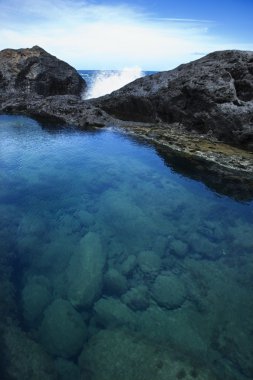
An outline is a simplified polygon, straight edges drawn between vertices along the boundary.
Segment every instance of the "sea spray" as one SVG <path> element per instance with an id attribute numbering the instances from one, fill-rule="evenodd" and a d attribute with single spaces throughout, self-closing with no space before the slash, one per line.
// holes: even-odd
<path id="1" fill-rule="evenodd" d="M 110 93 L 118 89 L 140 77 L 144 76 L 144 74 L 141 69 L 142 68 L 136 67 L 130 68 L 125 68 L 120 71 L 101 71 L 96 74 L 92 80 L 90 85 L 87 91 L 84 95 L 84 99 L 96 98 Z"/>

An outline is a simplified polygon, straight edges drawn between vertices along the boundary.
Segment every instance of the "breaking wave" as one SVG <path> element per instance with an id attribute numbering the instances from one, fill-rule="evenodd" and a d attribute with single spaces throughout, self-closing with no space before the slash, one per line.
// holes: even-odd
<path id="1" fill-rule="evenodd" d="M 131 68 L 125 68 L 120 71 L 99 71 L 92 79 L 89 86 L 87 91 L 84 97 L 85 99 L 96 98 L 110 93 L 139 78 L 145 75 L 142 70 L 138 67 L 133 67 Z"/>

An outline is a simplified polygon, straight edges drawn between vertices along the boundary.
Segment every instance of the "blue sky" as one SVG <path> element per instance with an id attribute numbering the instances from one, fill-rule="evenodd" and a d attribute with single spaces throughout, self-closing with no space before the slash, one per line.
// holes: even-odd
<path id="1" fill-rule="evenodd" d="M 119 69 L 136 66 L 140 67 L 145 70 L 165 70 L 173 68 L 181 63 L 193 60 L 215 50 L 232 49 L 253 50 L 253 0 L 192 0 L 157 1 L 131 0 L 127 1 L 103 0 L 0 0 L 0 49 L 10 48 L 30 47 L 34 45 L 39 45 L 51 53 L 68 62 L 78 69 Z"/>

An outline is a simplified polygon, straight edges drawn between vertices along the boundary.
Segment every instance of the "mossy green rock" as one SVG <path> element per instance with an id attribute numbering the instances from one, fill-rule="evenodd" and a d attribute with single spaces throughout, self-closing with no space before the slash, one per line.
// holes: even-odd
<path id="1" fill-rule="evenodd" d="M 81 350 L 84 341 L 87 335 L 87 328 L 81 316 L 72 306 L 68 301 L 61 299 L 56 299 L 45 311 L 43 320 L 39 331 L 40 339 L 44 347 L 50 354 L 65 358 L 70 358 L 76 355 Z"/>
<path id="2" fill-rule="evenodd" d="M 170 252 L 174 255 L 181 258 L 186 256 L 187 250 L 188 248 L 186 243 L 180 240 L 176 239 L 174 239 L 170 244 L 169 249 L 170 247 Z"/>
<path id="3" fill-rule="evenodd" d="M 55 361 L 55 365 L 57 372 L 59 376 L 59 380 L 79 380 L 81 379 L 80 375 L 80 371 L 77 365 L 72 361 L 67 360 L 60 358 Z"/>
<path id="4" fill-rule="evenodd" d="M 218 246 L 208 239 L 197 233 L 192 233 L 189 237 L 189 243 L 194 253 L 196 253 L 206 259 L 215 259 L 221 256 L 222 253 Z"/>
<path id="5" fill-rule="evenodd" d="M 79 366 L 84 379 L 88 379 L 92 372 L 92 380 L 162 380 L 218 380 L 207 368 L 198 367 L 183 359 L 176 358 L 172 351 L 168 347 L 156 345 L 152 343 L 139 338 L 137 334 L 131 333 L 121 330 L 102 330 L 92 338 L 79 357 Z"/>
<path id="6" fill-rule="evenodd" d="M 134 269 L 136 265 L 136 256 L 134 255 L 129 255 L 121 265 L 120 268 L 120 272 L 121 270 L 122 274 L 127 275 L 131 273 Z"/>
<path id="7" fill-rule="evenodd" d="M 137 258 L 137 261 L 139 266 L 141 270 L 144 274 L 155 275 L 159 272 L 160 267 L 161 263 L 160 257 L 158 255 L 151 251 L 144 251 L 140 252 Z"/>
<path id="8" fill-rule="evenodd" d="M 136 316 L 134 312 L 118 299 L 113 298 L 109 297 L 107 298 L 102 298 L 97 302 L 94 307 L 96 320 L 99 324 L 109 328 L 125 325 L 123 326 L 129 326 L 134 327 L 136 323 Z"/>
<path id="9" fill-rule="evenodd" d="M 104 277 L 104 288 L 106 293 L 110 295 L 120 295 L 126 292 L 128 286 L 126 278 L 120 273 L 116 270 L 112 268 L 106 272 L 106 273 Z"/>
<path id="10" fill-rule="evenodd" d="M 35 276 L 29 280 L 25 286 L 22 291 L 22 296 L 23 316 L 26 322 L 31 324 L 43 315 L 43 312 L 46 307 L 51 301 L 51 295 L 50 290 L 48 284 L 48 280 L 43 276 Z"/>
<path id="11" fill-rule="evenodd" d="M 150 302 L 150 298 L 147 286 L 141 285 L 131 289 L 121 297 L 122 301 L 133 310 L 135 311 L 140 310 L 146 310 L 149 306 Z"/>
<path id="12" fill-rule="evenodd" d="M 80 307 L 84 308 L 89 307 L 93 304 L 95 300 L 99 298 L 102 289 L 103 277 L 103 270 L 106 258 L 104 253 L 102 250 L 102 246 L 100 240 L 99 235 L 93 232 L 89 232 L 81 239 L 79 247 L 70 260 L 70 263 L 67 269 L 67 296 L 69 300 L 74 307 Z"/>
<path id="13" fill-rule="evenodd" d="M 52 358 L 44 351 L 40 344 L 34 341 L 23 331 L 18 327 L 10 323 L 4 329 L 3 334 L 1 337 L 1 345 L 4 350 L 3 352 L 5 358 L 1 357 L 1 362 L 7 359 L 8 363 L 6 370 L 6 374 L 2 374 L 2 367 L 0 375 L 1 380 L 5 380 L 9 379 L 16 380 L 58 380 L 57 375 Z"/>
<path id="14" fill-rule="evenodd" d="M 155 300 L 160 306 L 165 307 L 169 309 L 173 309 L 181 306 L 186 298 L 186 291 L 185 287 L 183 283 L 178 276 L 172 274 L 167 275 L 158 275 L 151 289 L 152 295 Z"/>

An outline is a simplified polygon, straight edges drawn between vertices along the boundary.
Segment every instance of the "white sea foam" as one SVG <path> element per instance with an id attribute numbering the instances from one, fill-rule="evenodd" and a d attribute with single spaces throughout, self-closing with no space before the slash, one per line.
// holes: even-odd
<path id="1" fill-rule="evenodd" d="M 102 71 L 97 74 L 93 79 L 90 87 L 84 96 L 85 99 L 96 98 L 110 93 L 120 88 L 138 78 L 139 78 L 145 75 L 139 67 L 134 67 L 130 68 L 125 68 L 121 71 L 117 72 L 113 71 Z"/>

